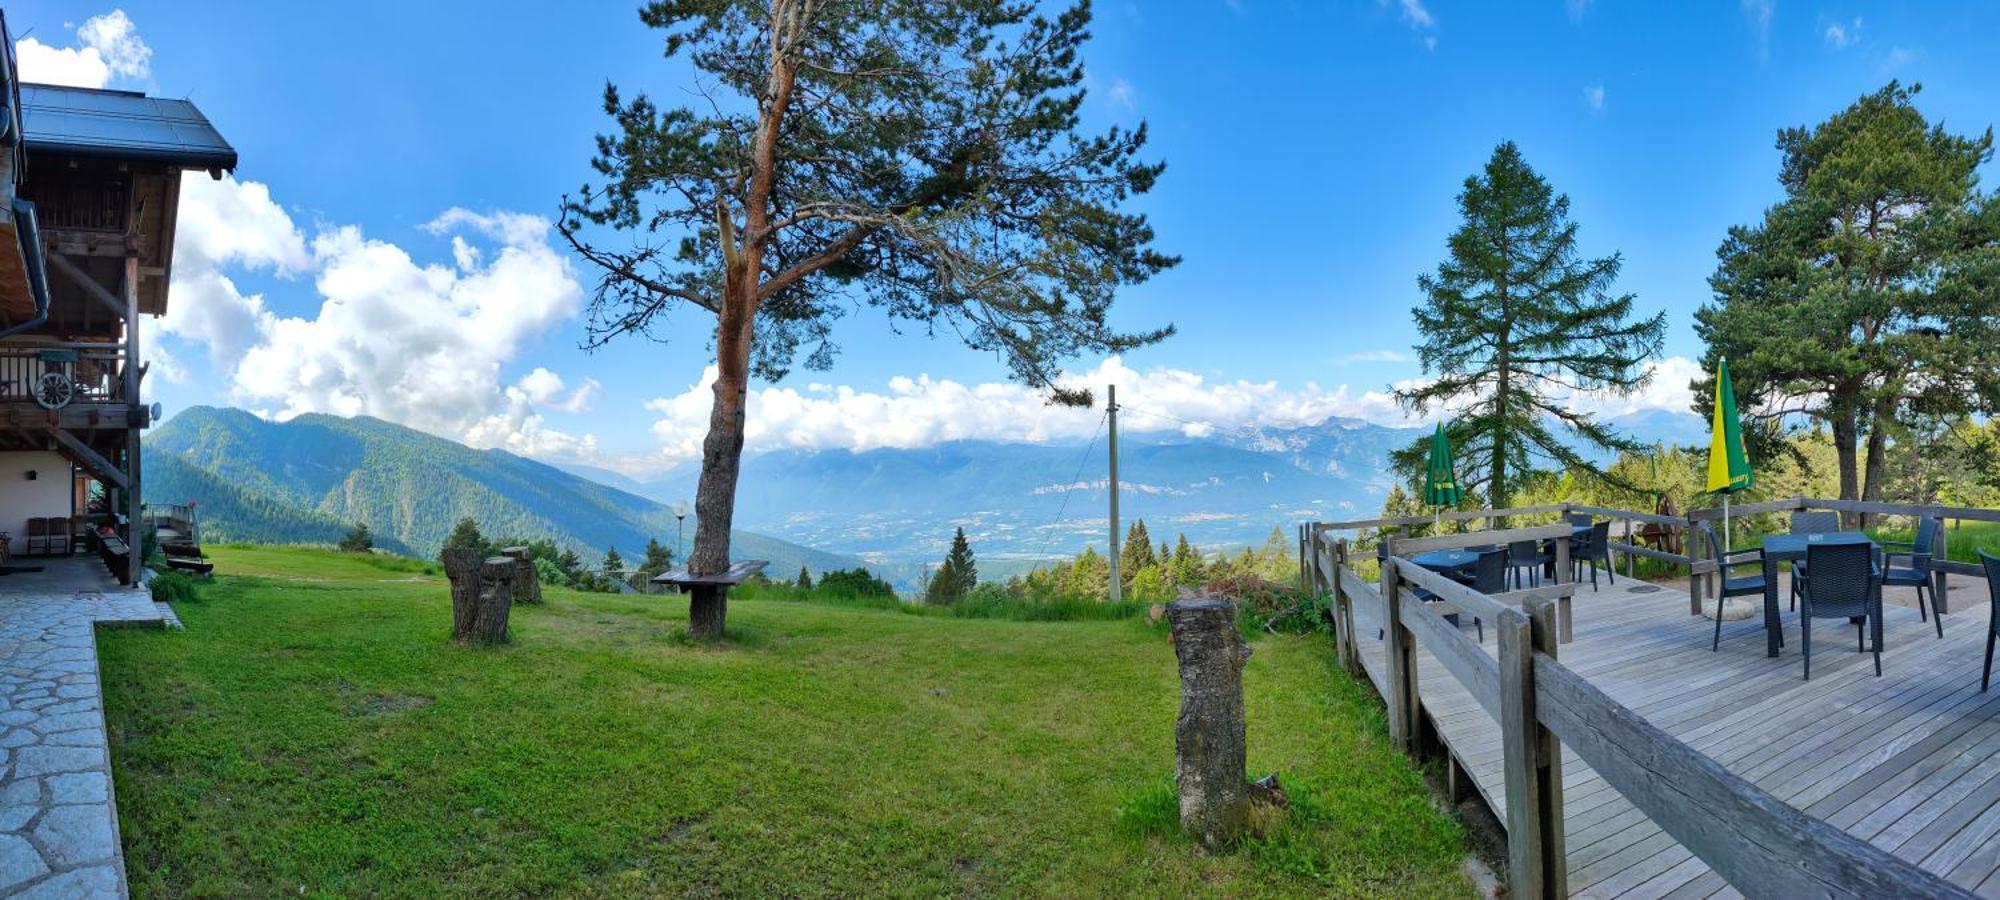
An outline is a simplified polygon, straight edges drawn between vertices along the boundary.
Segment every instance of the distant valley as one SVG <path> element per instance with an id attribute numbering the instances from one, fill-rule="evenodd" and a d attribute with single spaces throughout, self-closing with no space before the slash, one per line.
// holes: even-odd
<path id="1" fill-rule="evenodd" d="M 163 503 L 198 498 L 211 539 L 332 542 L 356 522 L 367 522 L 383 547 L 420 555 L 432 555 L 458 517 L 471 516 L 492 536 L 552 537 L 594 561 L 610 546 L 633 558 L 650 536 L 672 545 L 677 527 L 669 504 L 692 497 L 698 470 L 690 463 L 645 480 L 585 466 L 555 467 L 497 450 L 478 450 L 379 419 L 308 415 L 278 424 L 240 410 L 197 407 L 172 418 L 145 439 L 148 496 Z M 864 565 L 905 587 L 942 555 L 955 527 L 965 527 L 986 578 L 1004 577 L 1107 542 L 1106 446 L 1100 441 L 1042 444 L 966 441 L 918 449 L 779 451 L 746 455 L 737 511 L 736 556 L 771 559 L 773 574 Z M 1159 432 L 1126 437 L 1121 444 L 1121 516 L 1146 520 L 1155 542 L 1183 533 L 1204 550 L 1222 552 L 1262 542 L 1269 532 L 1304 520 L 1364 517 L 1378 510 L 1393 481 L 1385 467 L 1389 452 L 1420 437 L 1424 431 L 1335 418 L 1307 427 L 1222 432 L 1199 438 Z M 1612 420 L 1623 432 L 1648 443 L 1698 442 L 1704 429 L 1690 413 L 1651 412 Z"/>

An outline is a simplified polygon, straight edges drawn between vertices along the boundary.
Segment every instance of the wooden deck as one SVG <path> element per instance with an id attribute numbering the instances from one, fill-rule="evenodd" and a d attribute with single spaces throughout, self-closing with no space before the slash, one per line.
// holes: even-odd
<path id="1" fill-rule="evenodd" d="M 1767 658 L 1760 619 L 1724 622 L 1721 652 L 1710 652 L 1712 620 L 1689 615 L 1686 587 L 1620 580 L 1594 593 L 1587 586 L 1576 596 L 1574 641 L 1558 648 L 1563 663 L 1654 724 L 1795 807 L 1985 896 L 2000 897 L 2000 691 L 1978 692 L 1987 619 L 1980 580 L 1954 578 L 1951 605 L 1971 607 L 1946 617 L 1942 640 L 1897 588 L 1888 596 L 1882 677 L 1875 677 L 1870 656 L 1856 652 L 1853 627 L 1815 620 L 1814 678 L 1802 681 L 1797 615 L 1785 612 L 1786 649 L 1778 659 Z M 1563 760 L 1566 851 L 1571 894 L 1592 897 L 1696 897 L 1741 895 L 1611 788 L 1568 750 Z M 1505 810 L 1500 731 L 1495 721 L 1419 643 L 1418 685 L 1426 715 L 1493 810 Z M 1379 691 L 1386 678 L 1379 604 L 1359 601 L 1356 614 L 1364 664 Z M 1490 633 L 1482 646 L 1490 654 L 1498 652 Z"/>

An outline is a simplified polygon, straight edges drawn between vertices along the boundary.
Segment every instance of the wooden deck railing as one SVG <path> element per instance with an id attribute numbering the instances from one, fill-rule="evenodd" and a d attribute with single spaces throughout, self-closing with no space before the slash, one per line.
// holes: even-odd
<path id="1" fill-rule="evenodd" d="M 1313 589 L 1331 592 L 1329 612 L 1341 666 L 1374 684 L 1361 655 L 1355 611 L 1360 603 L 1380 611 L 1387 671 L 1380 683 L 1393 743 L 1417 754 L 1424 711 L 1418 684 L 1418 647 L 1428 652 L 1498 724 L 1502 734 L 1505 810 L 1496 810 L 1507 827 L 1510 894 L 1519 897 L 1559 897 L 1567 894 L 1561 748 L 1566 745 L 1651 820 L 1747 896 L 1881 897 L 1886 896 L 1971 897 L 1959 886 L 1798 810 L 1646 721 L 1559 661 L 1558 647 L 1567 630 L 1560 610 L 1576 589 L 1568 579 L 1568 528 L 1558 525 L 1392 542 L 1379 589 L 1349 567 L 1350 543 L 1309 528 L 1305 546 L 1306 574 Z M 1426 550 L 1552 537 L 1557 541 L 1557 585 L 1489 597 L 1416 565 L 1404 555 Z M 1497 658 L 1442 618 L 1447 611 L 1465 612 L 1491 623 L 1497 638 Z M 1439 603 L 1417 599 L 1417 586 L 1439 597 Z"/>

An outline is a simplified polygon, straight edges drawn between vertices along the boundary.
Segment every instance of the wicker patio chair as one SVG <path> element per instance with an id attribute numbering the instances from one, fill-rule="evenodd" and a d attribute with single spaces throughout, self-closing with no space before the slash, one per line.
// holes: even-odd
<path id="1" fill-rule="evenodd" d="M 1942 639 L 1942 610 L 1934 617 L 1930 616 L 1932 603 L 1936 598 L 1932 581 L 1932 551 L 1941 527 L 1940 519 L 1932 516 L 1923 516 L 1919 520 L 1913 542 L 1908 543 L 1894 542 L 1880 542 L 1886 552 L 1882 581 L 1884 586 L 1912 587 L 1916 589 L 1920 617 L 1934 620 L 1937 636 Z M 1897 565 L 1898 559 L 1907 561 L 1907 565 Z"/>
<path id="2" fill-rule="evenodd" d="M 1839 532 L 1843 530 L 1839 513 L 1825 510 L 1794 511 L 1790 517 L 1790 531 L 1794 534 L 1822 534 Z"/>
<path id="3" fill-rule="evenodd" d="M 1805 680 L 1810 680 L 1811 620 L 1815 618 L 1847 619 L 1856 623 L 1858 652 L 1868 652 L 1867 638 L 1872 637 L 1875 673 L 1881 676 L 1882 622 L 1880 573 L 1875 560 L 1876 548 L 1869 544 L 1821 544 L 1807 547 L 1806 567 L 1795 569 L 1793 578 L 1802 584 L 1800 617 Z"/>
<path id="4" fill-rule="evenodd" d="M 1727 563 L 1722 544 L 1712 525 L 1704 523 L 1699 526 L 1698 539 L 1705 541 L 1717 566 L 1719 586 L 1716 598 L 1716 609 L 1712 651 L 1718 651 L 1723 608 L 1727 599 L 1739 596 L 1755 596 L 1761 599 L 1765 592 L 1765 581 L 1761 569 L 1763 552 L 1761 548 L 1754 551 L 1756 558 L 1732 564 Z M 1759 568 L 1757 575 L 1731 576 L 1731 569 L 1756 564 Z"/>
<path id="5" fill-rule="evenodd" d="M 1552 557 L 1542 551 L 1540 542 L 1532 540 L 1510 542 L 1507 546 L 1507 566 L 1516 589 L 1539 584 L 1540 570 Z M 1527 576 L 1524 583 L 1523 574 L 1524 570 Z"/>

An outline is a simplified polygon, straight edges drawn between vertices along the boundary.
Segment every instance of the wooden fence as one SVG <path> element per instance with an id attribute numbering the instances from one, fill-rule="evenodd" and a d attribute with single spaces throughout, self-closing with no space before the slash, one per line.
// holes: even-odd
<path id="1" fill-rule="evenodd" d="M 1483 522 L 1491 530 L 1510 518 L 1586 514 L 1623 523 L 1608 545 L 1612 552 L 1624 556 L 1627 577 L 1636 577 L 1636 559 L 1655 559 L 1686 570 L 1689 576 L 1689 609 L 1691 615 L 1701 615 L 1704 601 L 1715 592 L 1717 569 L 1715 548 L 1698 540 L 1700 524 L 1721 527 L 1725 511 L 1719 507 L 1690 510 L 1685 516 L 1669 516 L 1632 510 L 1568 503 L 1536 506 L 1449 512 L 1440 516 L 1402 517 L 1305 524 L 1299 528 L 1301 576 L 1304 580 L 1309 541 L 1336 532 L 1379 530 L 1387 533 L 1438 522 L 1463 523 Z M 1907 504 L 1794 497 L 1732 506 L 1726 513 L 1731 520 L 1768 514 L 1818 510 L 1839 512 L 1850 527 L 1858 527 L 1859 516 L 1935 517 L 1946 523 L 1954 521 L 2000 522 L 2000 510 L 1927 504 Z M 1949 575 L 1983 577 L 1979 564 L 1947 560 L 1950 528 L 1941 528 L 1937 544 L 1932 549 L 1933 611 L 1944 611 Z M 1640 525 L 1655 525 L 1683 536 L 1680 553 L 1639 543 Z M 1490 531 L 1465 533 L 1486 535 L 1477 543 L 1494 543 L 1494 534 Z M 1732 562 L 1745 557 L 1730 556 Z"/>
<path id="2" fill-rule="evenodd" d="M 1498 810 L 1507 830 L 1510 893 L 1518 897 L 1566 896 L 1561 749 L 1566 745 L 1630 802 L 1745 895 L 1755 896 L 1877 897 L 1892 896 L 1971 897 L 1969 891 L 1799 811 L 1644 720 L 1559 661 L 1559 645 L 1569 636 L 1564 610 L 1577 587 L 1568 580 L 1569 528 L 1555 525 L 1391 541 L 1379 589 L 1350 567 L 1350 543 L 1310 527 L 1302 539 L 1307 581 L 1333 597 L 1328 611 L 1341 664 L 1367 681 L 1355 616 L 1357 605 L 1380 612 L 1387 670 L 1381 684 L 1392 742 L 1416 754 L 1425 713 L 1418 687 L 1418 648 L 1425 650 L 1498 722 L 1502 734 L 1506 810 Z M 1488 596 L 1408 561 L 1408 553 L 1551 537 L 1555 540 L 1557 585 Z M 1453 610 L 1479 617 L 1496 630 L 1498 656 L 1491 655 L 1442 617 Z M 1418 599 L 1416 587 L 1437 597 L 1435 603 Z"/>

